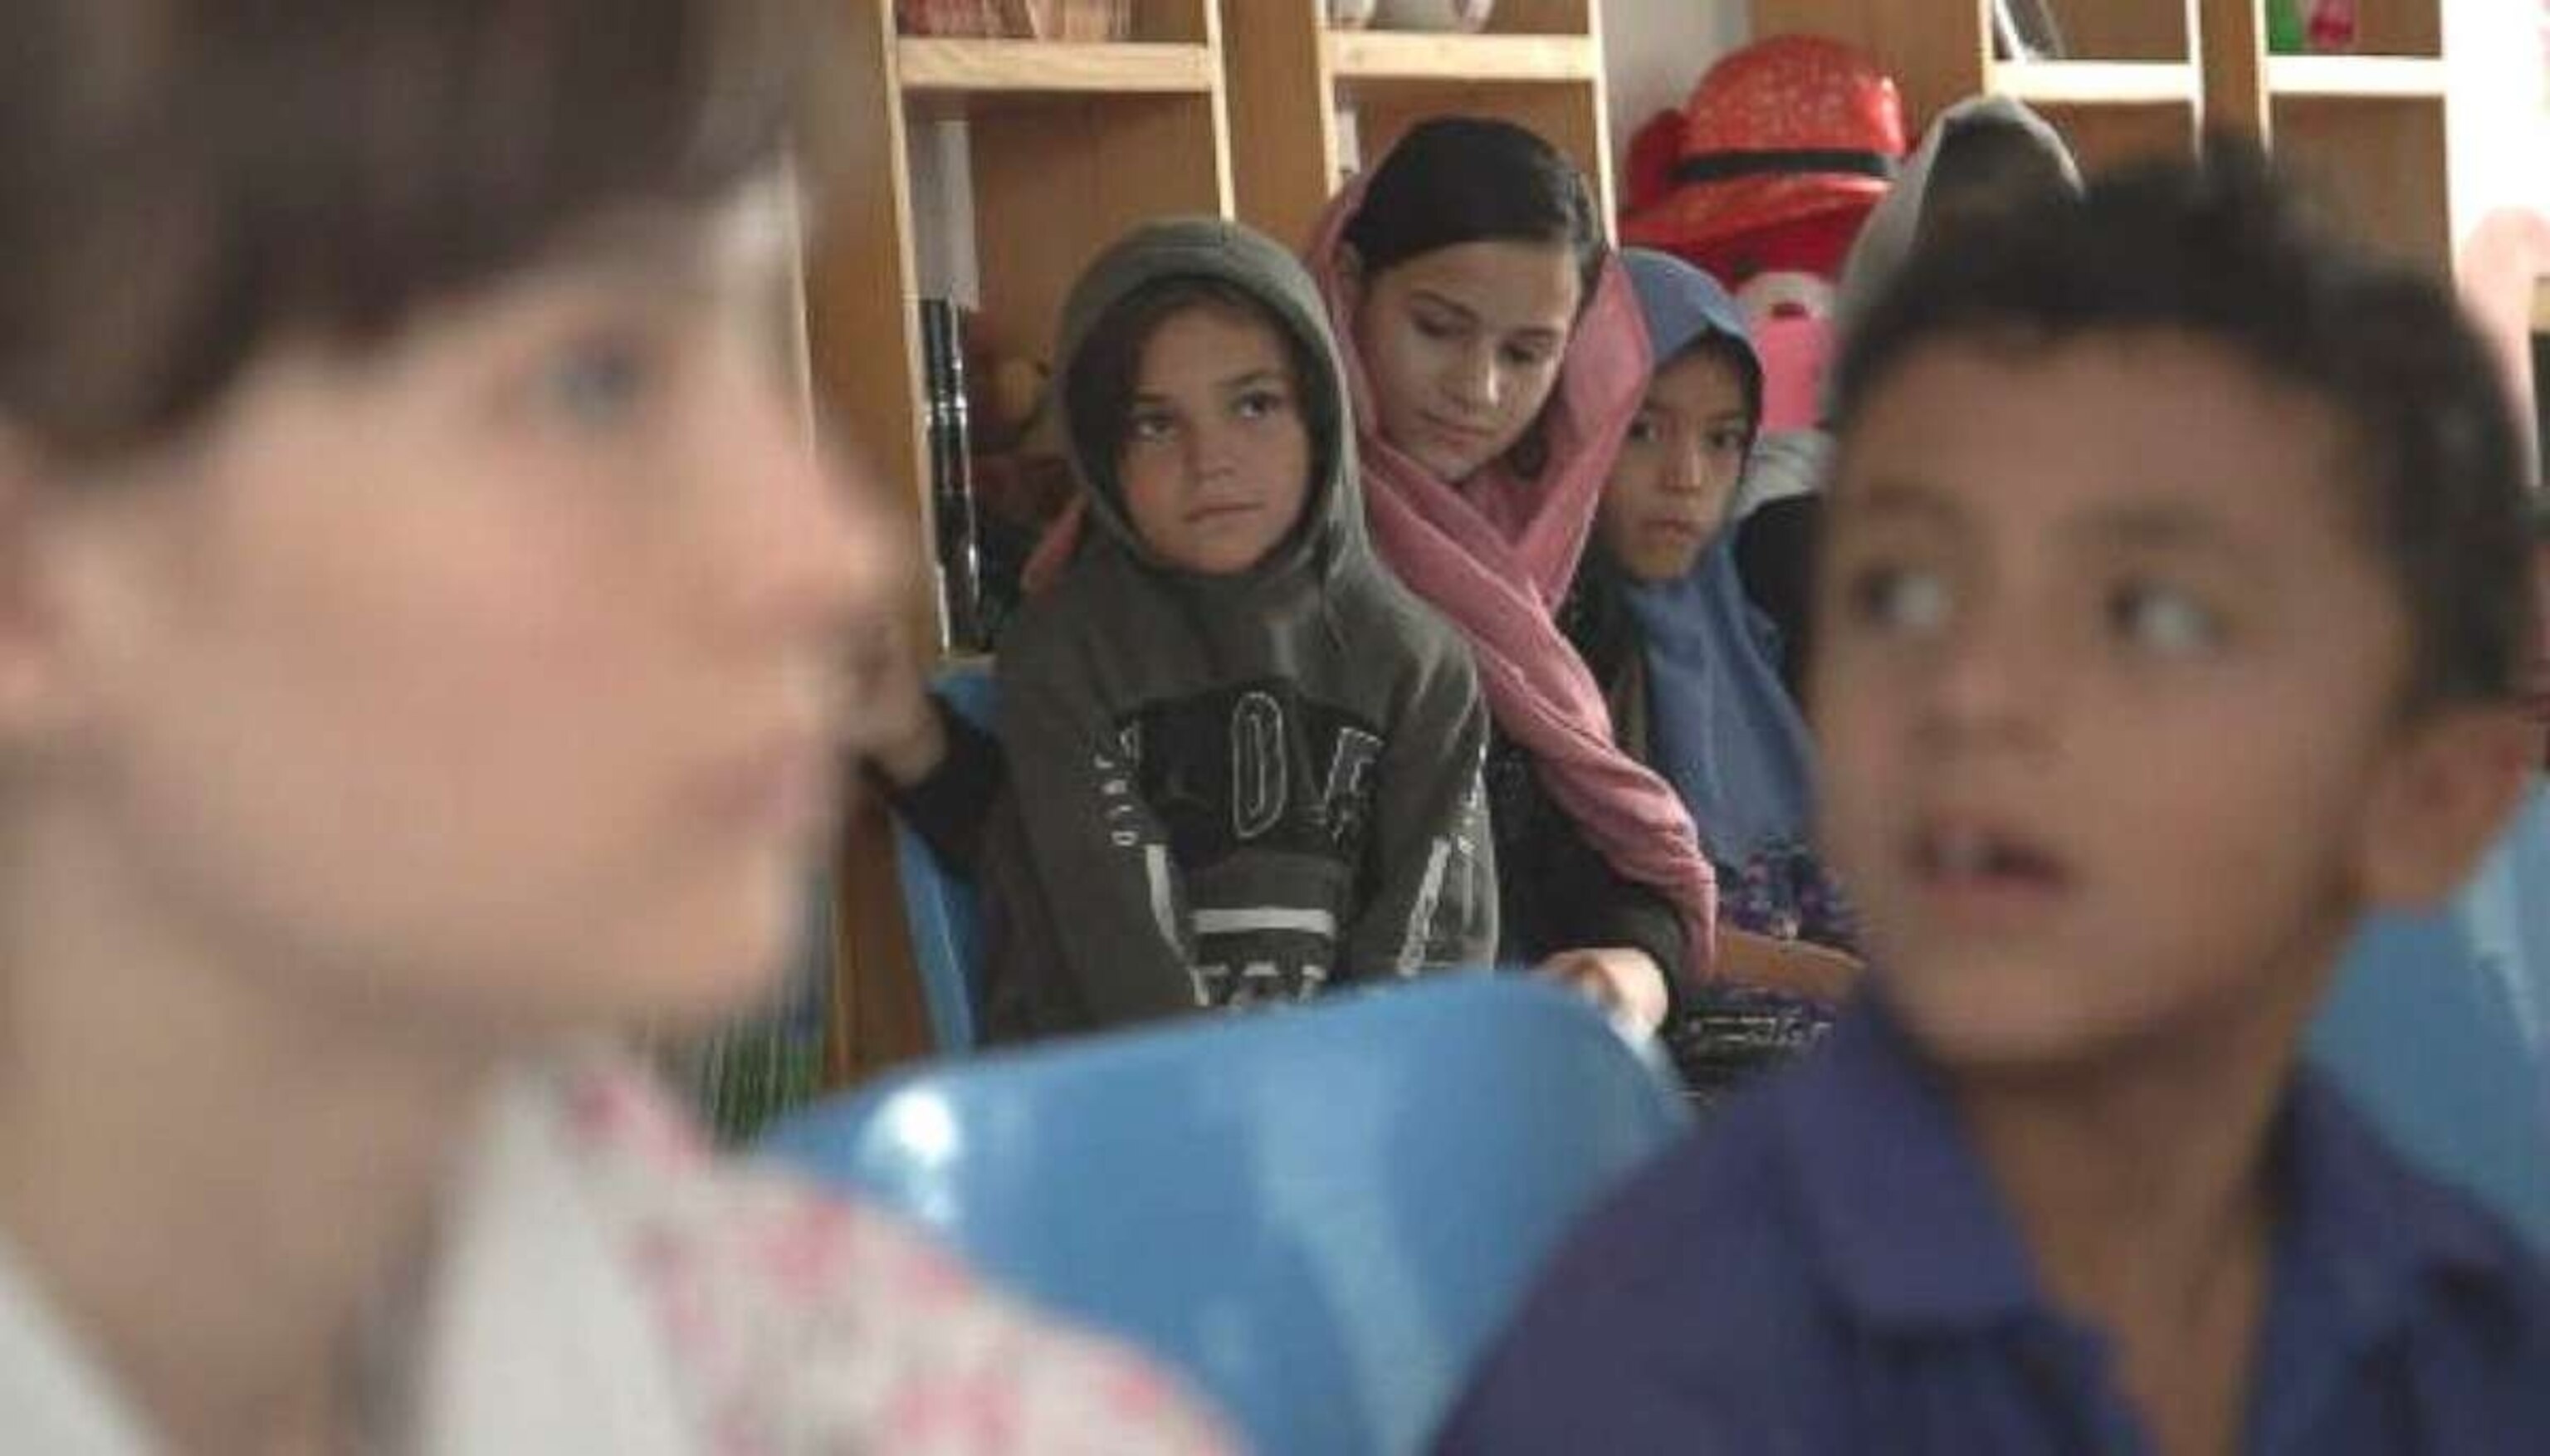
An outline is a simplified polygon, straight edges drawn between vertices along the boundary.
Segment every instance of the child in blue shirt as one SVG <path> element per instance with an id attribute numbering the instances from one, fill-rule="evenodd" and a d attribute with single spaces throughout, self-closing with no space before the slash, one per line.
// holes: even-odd
<path id="1" fill-rule="evenodd" d="M 1853 340 L 1840 382 L 1840 457 L 1820 562 L 1812 691 L 1821 749 L 1823 840 L 1862 908 L 1876 976 L 1820 1058 L 1768 1086 L 1636 1180 L 1564 1250 L 1440 1438 L 1454 1452 L 2439 1452 L 2550 1450 L 2550 1283 L 2502 1224 L 2410 1172 L 2295 1052 L 2336 955 L 2363 912 L 2446 895 L 2497 833 L 2537 751 L 2516 704 L 2534 642 L 2516 437 L 2489 358 L 2435 281 L 2327 239 L 2245 146 L 2217 145 L 2202 170 L 2164 164 L 1917 257 Z"/>

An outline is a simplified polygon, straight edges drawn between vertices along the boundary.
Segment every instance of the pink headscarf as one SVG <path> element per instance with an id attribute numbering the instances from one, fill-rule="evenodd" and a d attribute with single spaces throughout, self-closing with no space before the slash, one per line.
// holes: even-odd
<path id="1" fill-rule="evenodd" d="M 1343 353 L 1368 517 L 1377 549 L 1403 582 L 1460 629 L 1471 644 L 1495 724 L 1532 756 L 1543 787 L 1618 873 L 1663 893 L 1681 915 L 1689 947 L 1685 975 L 1704 980 L 1714 960 L 1716 884 L 1685 804 L 1667 783 L 1617 747 L 1602 689 L 1554 621 L 1553 612 L 1572 584 L 1611 466 L 1645 391 L 1650 361 L 1644 326 L 1623 269 L 1609 258 L 1569 340 L 1557 386 L 1539 418 L 1547 463 L 1529 478 L 1497 461 L 1462 483 L 1445 482 L 1381 437 L 1368 377 L 1356 349 L 1339 255 L 1343 232 L 1361 204 L 1365 183 L 1360 178 L 1334 198 L 1317 230 L 1305 261 L 1321 285 Z"/>

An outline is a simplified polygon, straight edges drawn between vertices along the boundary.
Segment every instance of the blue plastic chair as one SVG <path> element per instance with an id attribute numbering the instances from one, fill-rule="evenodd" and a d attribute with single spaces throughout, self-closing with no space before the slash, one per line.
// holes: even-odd
<path id="1" fill-rule="evenodd" d="M 971 881 L 948 874 L 927 842 L 897 818 L 894 828 L 899 880 L 913 952 L 936 1048 L 942 1054 L 969 1052 L 981 1044 L 982 959 L 979 904 Z M 952 666 L 937 678 L 932 687 L 960 715 L 979 726 L 992 727 L 995 701 L 993 675 L 987 663 Z"/>
<path id="2" fill-rule="evenodd" d="M 1685 1104 L 1578 998 L 1520 978 L 1465 974 L 1276 1012 L 1224 1016 L 919 1070 L 800 1114 L 771 1134 L 765 1149 L 928 1224 L 993 1278 L 1052 1308 L 1149 1348 L 1213 1398 L 1261 1451 L 1340 1456 L 1419 1450 L 1558 1238 L 1601 1193 L 1687 1127 Z"/>
<path id="3" fill-rule="evenodd" d="M 2450 905 L 2430 915 L 2379 917 L 2368 925 L 2343 963 L 2308 1046 L 2407 1159 L 2493 1208 L 2550 1256 L 2550 788 L 2536 782 L 2516 823 L 2470 885 Z"/>

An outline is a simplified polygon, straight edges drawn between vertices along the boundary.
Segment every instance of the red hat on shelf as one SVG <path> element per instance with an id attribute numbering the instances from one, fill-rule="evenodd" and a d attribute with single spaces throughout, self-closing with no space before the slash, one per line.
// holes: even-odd
<path id="1" fill-rule="evenodd" d="M 1726 55 L 1704 74 L 1679 117 L 1669 112 L 1641 132 L 1633 149 L 1627 203 L 1619 230 L 1622 243 L 1687 252 L 1721 238 L 1839 212 L 1867 212 L 1886 191 L 1909 145 L 1898 84 L 1869 54 L 1842 43 L 1815 36 L 1774 36 Z M 1677 131 L 1670 168 L 1660 165 Z"/>

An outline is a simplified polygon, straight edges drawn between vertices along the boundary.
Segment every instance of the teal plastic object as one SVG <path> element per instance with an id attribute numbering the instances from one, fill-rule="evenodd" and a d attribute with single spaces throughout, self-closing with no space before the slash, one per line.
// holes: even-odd
<path id="1" fill-rule="evenodd" d="M 2427 1173 L 2490 1206 L 2550 1257 L 2550 787 L 2536 781 L 2514 825 L 2468 887 L 2449 905 L 2432 914 L 2383 916 L 2368 924 L 2341 967 L 2308 1047 L 2404 1156 Z"/>
<path id="2" fill-rule="evenodd" d="M 1685 1131 L 1685 1102 L 1578 997 L 1518 977 L 1461 973 L 1277 1011 L 1200 1018 L 1165 1026 L 934 1065 L 801 1113 L 772 1132 L 764 1150 L 926 1224 L 999 1284 L 1152 1351 L 1221 1407 L 1259 1451 L 1343 1456 L 1420 1451 L 1562 1233 L 1613 1184 Z"/>
<path id="3" fill-rule="evenodd" d="M 979 900 L 969 879 L 949 874 L 924 839 L 897 818 L 894 825 L 898 878 L 914 959 L 936 1050 L 941 1054 L 965 1054 L 980 1045 L 983 960 Z M 947 669 L 933 682 L 933 690 L 957 713 L 986 729 L 994 726 L 994 679 L 989 664 L 968 664 Z"/>

